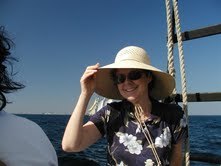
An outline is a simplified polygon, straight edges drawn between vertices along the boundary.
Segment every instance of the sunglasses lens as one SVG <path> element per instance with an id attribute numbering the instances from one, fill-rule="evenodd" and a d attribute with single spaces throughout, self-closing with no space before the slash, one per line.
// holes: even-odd
<path id="1" fill-rule="evenodd" d="M 122 74 L 118 74 L 120 75 L 116 75 L 115 82 L 116 84 L 120 84 L 124 82 L 126 80 L 126 76 Z"/>
<path id="2" fill-rule="evenodd" d="M 141 78 L 142 77 L 142 73 L 144 72 L 137 70 L 129 72 L 127 76 L 125 75 L 123 74 L 116 75 L 114 79 L 114 83 L 116 84 L 120 84 L 124 82 L 125 82 L 126 78 L 127 77 L 127 79 L 132 80 L 137 80 Z"/>
<path id="3" fill-rule="evenodd" d="M 137 80 L 141 78 L 142 74 L 142 72 L 140 71 L 131 71 L 128 75 L 128 79 L 131 80 Z"/>

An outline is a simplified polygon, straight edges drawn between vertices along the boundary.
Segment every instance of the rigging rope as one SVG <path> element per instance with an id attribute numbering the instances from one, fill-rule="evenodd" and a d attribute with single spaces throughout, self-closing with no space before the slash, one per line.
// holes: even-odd
<path id="1" fill-rule="evenodd" d="M 173 8 L 175 21 L 175 25 L 177 36 L 178 45 L 179 57 L 180 64 L 181 80 L 182 92 L 183 106 L 183 110 L 186 116 L 187 124 L 189 124 L 188 122 L 188 118 L 187 99 L 186 81 L 185 70 L 183 48 L 182 40 L 182 36 L 181 32 L 179 14 L 178 9 L 178 5 L 177 0 L 172 0 L 173 4 Z M 173 53 L 171 53 L 173 50 L 173 45 L 174 45 L 173 41 L 172 26 L 172 22 L 170 6 L 170 0 L 165 0 L 166 4 L 167 17 L 168 33 L 168 42 L 167 47 L 168 45 L 168 57 L 169 63 L 168 67 L 169 69 L 169 73 L 173 76 L 175 76 L 174 71 Z M 185 140 L 185 165 L 188 166 L 190 165 L 190 153 L 189 138 Z"/>
<path id="2" fill-rule="evenodd" d="M 175 79 L 175 72 L 174 63 L 173 48 L 174 48 L 173 45 L 174 45 L 173 38 L 173 32 L 172 19 L 170 5 L 170 1 L 166 0 L 166 6 L 167 22 L 167 28 L 168 38 L 167 42 L 168 54 L 167 52 L 168 56 L 168 73 L 174 77 Z M 174 89 L 173 94 L 176 94 L 176 89 Z"/>

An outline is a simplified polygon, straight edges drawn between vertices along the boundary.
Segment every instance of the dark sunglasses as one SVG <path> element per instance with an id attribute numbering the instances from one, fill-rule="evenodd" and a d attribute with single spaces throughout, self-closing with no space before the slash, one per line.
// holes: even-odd
<path id="1" fill-rule="evenodd" d="M 139 70 L 132 70 L 134 71 L 130 71 L 127 75 L 123 74 L 116 74 L 113 78 L 114 83 L 116 84 L 120 84 L 124 83 L 126 79 L 130 80 L 134 81 L 132 80 L 137 80 L 141 78 L 143 73 L 144 73 L 143 71 Z"/>

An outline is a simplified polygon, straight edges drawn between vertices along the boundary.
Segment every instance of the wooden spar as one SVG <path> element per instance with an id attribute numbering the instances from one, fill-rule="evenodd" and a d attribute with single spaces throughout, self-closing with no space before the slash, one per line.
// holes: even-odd
<path id="1" fill-rule="evenodd" d="M 188 102 L 208 102 L 221 101 L 221 92 L 216 92 L 212 93 L 191 93 L 187 94 L 187 98 Z M 166 102 L 176 101 L 177 102 L 182 102 L 182 95 L 180 94 L 175 94 L 171 96 L 166 99 Z"/>
<path id="2" fill-rule="evenodd" d="M 221 164 L 221 156 L 219 155 L 207 153 L 191 153 L 190 156 L 190 160 L 192 161 L 196 161 L 210 163 L 217 164 Z"/>
<path id="3" fill-rule="evenodd" d="M 206 27 L 190 31 L 186 31 L 181 34 L 182 36 L 182 41 L 185 41 L 199 38 L 206 37 L 214 35 L 221 34 L 221 24 L 217 24 L 219 25 L 215 25 L 208 27 Z M 173 42 L 176 43 L 177 43 L 177 35 L 175 34 L 173 34 Z"/>

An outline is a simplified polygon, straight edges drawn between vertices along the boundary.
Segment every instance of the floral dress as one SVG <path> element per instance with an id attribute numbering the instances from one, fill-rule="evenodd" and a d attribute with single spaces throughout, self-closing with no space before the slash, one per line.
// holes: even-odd
<path id="1" fill-rule="evenodd" d="M 107 165 L 130 166 L 151 166 L 158 165 L 150 145 L 147 140 L 139 124 L 134 117 L 133 108 L 132 104 L 125 100 L 120 102 L 114 102 L 107 105 L 97 112 L 97 113 L 90 117 L 90 121 L 94 123 L 102 135 L 102 136 L 106 136 L 107 142 L 108 142 Z M 181 107 L 175 104 L 169 104 L 161 103 L 157 101 L 153 100 L 152 105 L 151 118 L 145 121 L 145 123 L 150 133 L 153 142 L 156 149 L 162 165 L 169 165 L 169 160 L 171 148 L 171 145 L 178 143 L 181 139 L 185 139 L 187 136 L 187 128 L 186 119 Z"/>

